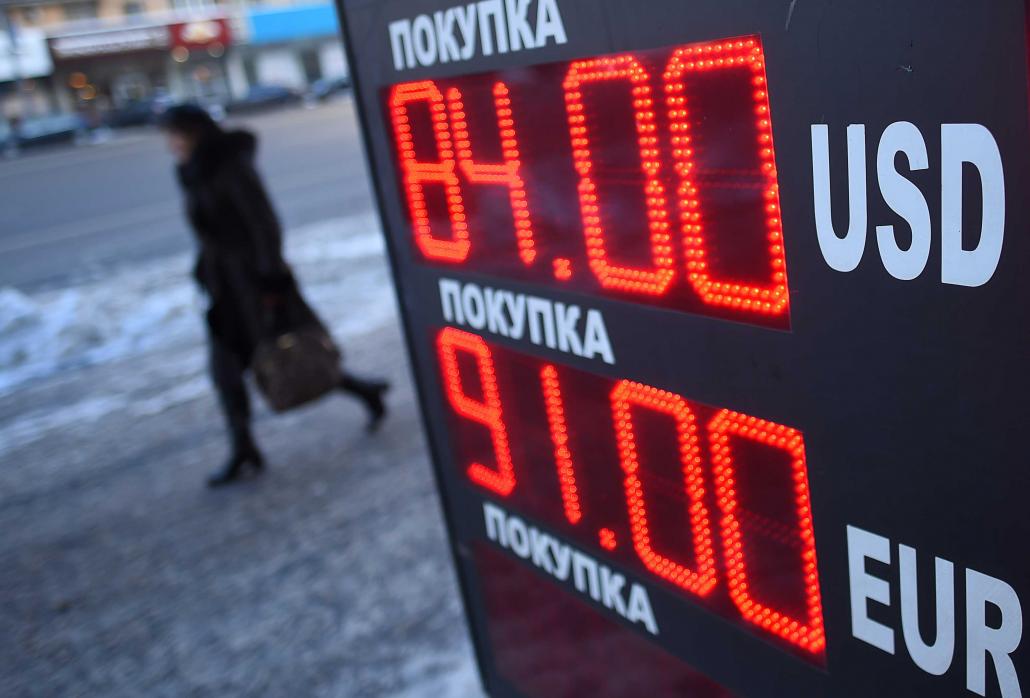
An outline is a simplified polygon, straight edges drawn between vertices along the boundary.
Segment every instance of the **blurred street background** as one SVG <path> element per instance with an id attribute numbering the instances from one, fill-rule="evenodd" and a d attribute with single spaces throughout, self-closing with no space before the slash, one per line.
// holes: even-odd
<path id="1" fill-rule="evenodd" d="M 325 99 L 348 87 L 348 72 L 333 3 L 321 0 L 0 0 L 0 145 L 7 152 L 63 141 L 104 140 L 116 129 L 149 124 L 170 103 L 189 101 L 200 103 L 216 114 L 249 112 L 276 105 Z"/>
<path id="2" fill-rule="evenodd" d="M 229 113 L 229 123 L 243 123 L 261 136 L 259 162 L 286 227 L 286 254 L 310 299 L 345 349 L 348 367 L 391 379 L 390 416 L 379 434 L 365 435 L 360 407 L 338 396 L 276 418 L 257 400 L 256 433 L 270 461 L 266 477 L 217 492 L 204 488 L 204 478 L 227 457 L 223 423 L 207 375 L 201 298 L 190 278 L 193 248 L 160 134 L 145 127 L 114 129 L 103 137 L 31 149 L 0 162 L 0 696 L 365 696 L 471 698 L 480 695 L 410 381 L 379 229 L 371 201 L 353 106 L 347 92 L 258 112 Z"/>

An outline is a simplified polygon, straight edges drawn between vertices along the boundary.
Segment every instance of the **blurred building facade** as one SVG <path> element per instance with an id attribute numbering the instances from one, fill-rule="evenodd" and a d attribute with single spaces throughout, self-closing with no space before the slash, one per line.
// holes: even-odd
<path id="1" fill-rule="evenodd" d="M 318 79 L 340 77 L 348 73 L 342 46 L 338 39 L 338 27 L 334 5 L 326 3 L 288 6 L 252 5 L 247 8 L 246 15 L 247 40 L 235 55 L 240 61 L 239 67 L 244 73 L 245 81 L 236 80 L 233 84 L 251 83 L 274 84 L 300 89 Z"/>
<path id="2" fill-rule="evenodd" d="M 270 85 L 302 90 L 317 79 L 345 77 L 347 68 L 337 30 L 335 7 L 327 0 L 303 0 L 300 4 L 285 0 L 0 0 L 0 116 L 22 118 L 57 112 L 77 112 L 94 117 L 145 102 L 190 100 L 223 105 L 244 97 L 253 85 Z"/>

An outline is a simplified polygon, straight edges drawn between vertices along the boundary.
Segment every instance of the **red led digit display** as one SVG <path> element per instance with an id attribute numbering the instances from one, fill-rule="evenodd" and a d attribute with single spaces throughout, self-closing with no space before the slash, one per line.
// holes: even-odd
<path id="1" fill-rule="evenodd" d="M 773 643 L 816 662 L 823 661 L 825 637 L 803 434 L 792 427 L 692 401 L 689 397 L 629 380 L 615 380 L 535 359 L 486 342 L 478 335 L 447 327 L 436 335 L 439 364 L 450 407 L 446 414 L 455 457 L 468 481 L 489 495 L 503 495 L 505 506 L 529 516 L 587 549 L 637 572 L 640 579 L 663 585 Z"/>
<path id="2" fill-rule="evenodd" d="M 451 78 L 397 84 L 384 91 L 415 255 L 423 262 L 701 314 L 780 328 L 789 327 L 789 299 L 769 96 L 762 45 L 757 36 L 621 54 Z"/>
<path id="3" fill-rule="evenodd" d="M 473 461 L 468 466 L 468 476 L 475 482 L 499 495 L 508 496 L 516 484 L 512 458 L 497 385 L 492 352 L 483 339 L 476 335 L 449 328 L 441 332 L 438 339 L 438 350 L 446 381 L 448 398 L 453 409 L 462 416 L 486 427 L 492 439 L 494 467 Z M 459 353 L 472 358 L 475 368 L 475 376 L 483 399 L 479 400 L 467 395 L 459 362 Z"/>
<path id="4" fill-rule="evenodd" d="M 432 81 L 398 85 L 392 92 L 390 101 L 396 139 L 416 244 L 427 260 L 459 262 L 467 260 L 471 246 L 462 199 L 460 182 L 457 176 L 454 149 L 445 111 L 443 95 Z M 415 130 L 408 115 L 410 104 L 425 105 L 430 120 L 433 148 L 436 152 L 433 161 L 418 161 L 416 145 L 412 134 Z M 433 221 L 426 195 L 427 185 L 435 193 L 432 183 L 438 185 L 445 193 L 447 226 Z M 433 227 L 448 230 L 450 239 L 441 239 L 433 234 Z"/>
<path id="5" fill-rule="evenodd" d="M 621 465 L 625 473 L 624 484 L 631 532 L 635 549 L 642 562 L 651 572 L 699 596 L 706 596 L 715 586 L 714 556 L 708 512 L 704 499 L 703 473 L 694 415 L 686 401 L 681 396 L 623 379 L 610 394 Z M 670 416 L 675 425 L 677 439 L 668 452 L 678 458 L 682 466 L 684 486 L 680 489 L 686 492 L 694 562 L 693 569 L 654 550 L 652 542 L 651 525 L 644 489 L 632 411 L 634 407 Z"/>
<path id="6" fill-rule="evenodd" d="M 721 410 L 708 426 L 717 499 L 722 514 L 721 529 L 731 597 L 745 618 L 801 646 L 821 648 L 824 642 L 821 604 L 816 563 L 815 540 L 809 498 L 803 439 L 800 433 L 790 428 L 728 410 Z M 755 545 L 745 540 L 743 520 L 753 516 L 752 512 L 740 504 L 736 491 L 737 482 L 745 476 L 735 474 L 732 440 L 748 440 L 785 451 L 789 455 L 791 476 L 794 483 L 794 501 L 797 518 L 797 538 L 791 531 L 773 530 L 772 534 L 794 546 L 800 545 L 806 600 L 806 612 L 801 621 L 756 599 L 763 591 L 760 585 L 749 582 L 748 560 Z"/>
<path id="7" fill-rule="evenodd" d="M 574 468 L 571 453 L 568 448 L 569 440 L 564 411 L 564 406 L 557 368 L 549 364 L 541 368 L 541 382 L 553 445 L 564 509 L 566 517 L 570 523 L 577 524 L 582 517 Z"/>
<path id="8" fill-rule="evenodd" d="M 651 77 L 644 67 L 631 55 L 572 62 L 563 84 L 568 112 L 569 131 L 575 168 L 579 176 L 578 191 L 588 264 L 602 287 L 642 295 L 660 296 L 666 293 L 676 274 L 669 231 L 667 204 L 660 178 L 661 164 L 651 90 Z M 650 265 L 646 268 L 622 266 L 609 260 L 610 247 L 606 240 L 606 224 L 601 208 L 599 180 L 606 176 L 592 155 L 591 131 L 602 131 L 603 114 L 591 119 L 583 93 L 591 91 L 592 85 L 609 81 L 626 82 L 632 104 L 635 132 L 626 136 L 627 140 L 638 144 L 639 173 L 628 171 L 611 175 L 640 180 L 643 198 L 646 203 L 646 232 L 632 229 L 615 237 L 625 238 L 640 237 L 650 252 Z M 638 220 L 622 220 L 623 225 L 639 229 L 643 223 Z"/>
<path id="9" fill-rule="evenodd" d="M 504 83 L 498 82 L 493 89 L 497 120 L 503 154 L 503 163 L 493 164 L 476 163 L 473 159 L 471 142 L 460 90 L 451 87 L 447 95 L 453 135 L 456 140 L 459 165 L 468 181 L 475 184 L 502 184 L 508 187 L 519 256 L 525 264 L 533 264 L 536 256 L 534 240 L 523 181 L 520 175 L 521 165 L 517 139 L 508 90 Z"/>

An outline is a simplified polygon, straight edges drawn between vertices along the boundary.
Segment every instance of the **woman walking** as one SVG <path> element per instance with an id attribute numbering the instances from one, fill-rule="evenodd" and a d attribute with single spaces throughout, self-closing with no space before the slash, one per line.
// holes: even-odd
<path id="1" fill-rule="evenodd" d="M 187 215 L 200 246 L 193 276 L 211 301 L 206 316 L 210 349 L 210 369 L 231 436 L 231 455 L 224 468 L 208 480 L 210 486 L 222 485 L 264 470 L 264 459 L 252 436 L 250 400 L 243 377 L 261 343 L 268 340 L 273 324 L 277 330 L 321 326 L 321 321 L 305 301 L 282 254 L 282 236 L 278 219 L 254 164 L 257 138 L 247 131 L 224 131 L 201 107 L 185 105 L 169 108 L 161 121 L 171 151 L 176 160 L 178 177 L 185 199 Z M 338 388 L 362 400 L 369 414 L 368 430 L 376 429 L 385 415 L 383 399 L 388 383 L 362 379 L 343 372 Z"/>

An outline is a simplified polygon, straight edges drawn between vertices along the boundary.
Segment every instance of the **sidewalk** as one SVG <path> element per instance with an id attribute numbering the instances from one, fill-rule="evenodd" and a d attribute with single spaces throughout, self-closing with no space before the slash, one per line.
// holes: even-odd
<path id="1" fill-rule="evenodd" d="M 214 493 L 203 488 L 204 477 L 225 455 L 221 422 L 205 373 L 202 331 L 182 258 L 171 258 L 101 284 L 0 301 L 0 623 L 0 696 L 368 696 L 470 698 L 480 695 L 409 378 L 378 233 L 364 220 L 340 220 L 290 233 L 288 251 L 312 300 L 333 327 L 354 370 L 386 374 L 396 387 L 390 395 L 391 418 L 375 437 L 363 434 L 361 409 L 341 396 L 278 418 L 258 409 L 257 434 L 269 457 L 270 472 L 261 480 Z M 47 355 L 19 359 L 19 349 L 45 339 L 51 343 Z"/>

